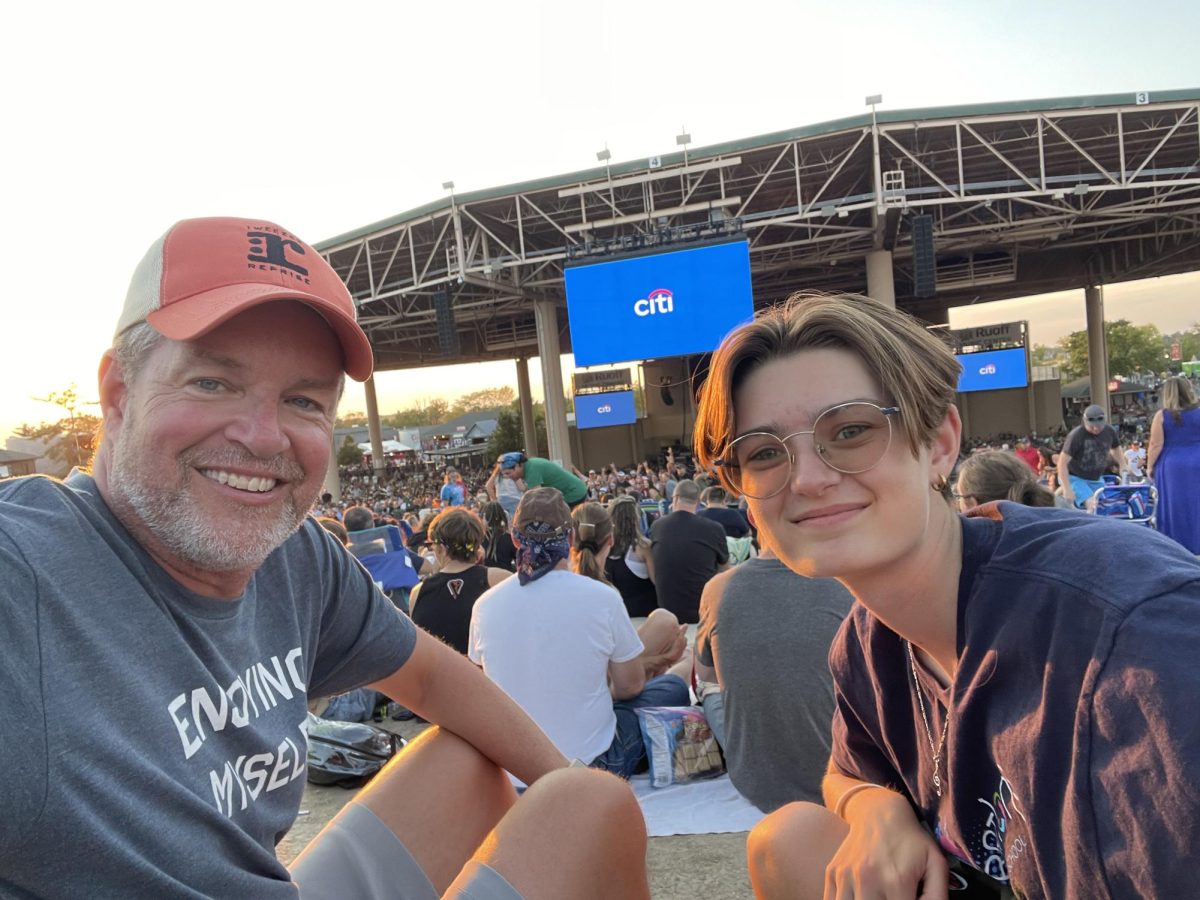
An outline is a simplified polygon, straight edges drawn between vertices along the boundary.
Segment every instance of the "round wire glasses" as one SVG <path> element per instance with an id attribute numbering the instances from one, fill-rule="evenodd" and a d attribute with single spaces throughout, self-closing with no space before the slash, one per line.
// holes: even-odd
<path id="1" fill-rule="evenodd" d="M 797 431 L 783 437 L 767 432 L 754 432 L 741 435 L 731 443 L 725 455 L 714 463 L 722 468 L 729 483 L 738 492 L 752 499 L 768 499 L 784 490 L 794 470 L 796 459 L 787 442 L 800 435 L 810 435 L 817 455 L 828 467 L 844 474 L 857 474 L 870 470 L 880 462 L 890 447 L 892 436 L 891 417 L 901 412 L 897 406 L 881 406 L 867 401 L 853 401 L 830 407 L 818 415 L 811 430 Z"/>

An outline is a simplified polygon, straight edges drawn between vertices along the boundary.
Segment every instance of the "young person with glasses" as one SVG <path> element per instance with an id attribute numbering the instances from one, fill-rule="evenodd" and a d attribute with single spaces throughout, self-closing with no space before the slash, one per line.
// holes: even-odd
<path id="1" fill-rule="evenodd" d="M 823 787 L 825 805 L 793 803 L 768 816 L 751 834 L 748 850 L 752 881 L 759 897 L 889 898 L 1004 897 L 1167 897 L 1194 894 L 1194 848 L 1200 844 L 1200 725 L 1192 707 L 1200 680 L 1192 659 L 1200 642 L 1200 564 L 1171 542 L 1147 529 L 1073 513 L 996 501 L 960 516 L 949 501 L 948 479 L 959 450 L 961 422 L 953 403 L 960 368 L 949 349 L 910 317 L 864 297 L 798 297 L 732 332 L 714 355 L 697 414 L 696 451 L 700 466 L 715 466 L 726 487 L 746 496 L 761 542 L 797 573 L 839 579 L 858 600 L 829 651 L 836 698 L 831 756 Z"/>

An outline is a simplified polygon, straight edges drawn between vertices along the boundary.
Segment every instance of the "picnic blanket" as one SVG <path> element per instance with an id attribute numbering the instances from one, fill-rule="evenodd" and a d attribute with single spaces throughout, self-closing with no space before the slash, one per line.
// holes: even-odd
<path id="1" fill-rule="evenodd" d="M 644 813 L 648 835 L 652 837 L 685 834 L 727 833 L 749 831 L 764 817 L 763 813 L 740 794 L 732 784 L 727 774 L 715 779 L 672 785 L 662 788 L 651 787 L 648 775 L 643 774 L 633 778 L 630 783 Z"/>

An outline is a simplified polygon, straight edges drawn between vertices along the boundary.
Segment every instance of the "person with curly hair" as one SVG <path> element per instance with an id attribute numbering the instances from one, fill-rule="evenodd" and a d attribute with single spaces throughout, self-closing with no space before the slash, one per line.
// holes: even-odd
<path id="1" fill-rule="evenodd" d="M 501 568 L 483 565 L 486 527 L 478 515 L 458 505 L 445 509 L 432 520 L 427 532 L 437 564 L 437 571 L 413 588 L 409 598 L 411 614 L 414 622 L 464 655 L 468 648 L 468 631 L 474 604 L 486 590 L 511 576 L 511 572 Z"/>

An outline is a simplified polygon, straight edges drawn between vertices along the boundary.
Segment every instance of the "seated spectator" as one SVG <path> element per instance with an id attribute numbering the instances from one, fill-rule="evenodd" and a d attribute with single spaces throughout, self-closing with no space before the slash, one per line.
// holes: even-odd
<path id="1" fill-rule="evenodd" d="M 1017 437 L 1014 454 L 1026 464 L 1033 472 L 1037 473 L 1040 468 L 1041 456 L 1036 447 L 1034 447 L 1031 439 L 1028 435 Z"/>
<path id="2" fill-rule="evenodd" d="M 409 599 L 411 616 L 416 623 L 461 653 L 467 654 L 469 625 L 475 601 L 488 589 L 513 574 L 501 568 L 493 568 L 483 565 L 485 526 L 477 515 L 460 507 L 450 507 L 439 514 L 431 522 L 428 533 L 439 571 L 412 589 Z"/>
<path id="3" fill-rule="evenodd" d="M 691 698 L 685 678 L 691 666 L 681 629 L 672 617 L 657 614 L 636 631 L 612 586 L 570 571 L 568 562 L 575 533 L 569 509 L 558 490 L 534 487 L 523 495 L 512 530 L 518 547 L 518 576 L 492 588 L 477 601 L 470 626 L 469 657 L 531 716 L 563 753 L 627 778 L 636 772 L 646 756 L 635 709 L 642 706 L 681 706 Z M 587 519 L 582 549 L 588 571 L 601 571 L 596 554 L 604 543 L 593 521 Z"/>
<path id="4" fill-rule="evenodd" d="M 742 538 L 750 535 L 750 525 L 744 514 L 735 506 L 728 506 L 729 496 L 725 489 L 718 486 L 712 486 L 704 489 L 699 500 L 705 507 L 698 515 L 716 522 L 722 526 L 727 537 Z"/>
<path id="5" fill-rule="evenodd" d="M 334 535 L 343 546 L 349 546 L 349 538 L 348 533 L 343 523 L 337 519 L 330 516 L 321 516 L 316 519 L 325 530 Z"/>
<path id="6" fill-rule="evenodd" d="M 622 498 L 611 505 L 609 511 L 612 521 L 613 544 L 604 564 L 605 577 L 620 593 L 627 612 L 631 618 L 647 618 L 659 606 L 654 581 L 653 559 L 650 542 L 641 531 L 641 511 L 637 502 L 630 498 Z"/>
<path id="7" fill-rule="evenodd" d="M 985 503 L 1000 500 L 1005 500 L 1027 506 L 1040 507 L 1060 506 L 1069 510 L 1073 504 L 1039 484 L 1030 468 L 1010 452 L 993 450 L 973 454 L 960 466 L 954 492 L 954 496 L 963 512 Z"/>
<path id="8" fill-rule="evenodd" d="M 364 507 L 353 507 L 346 511 L 343 520 L 349 539 L 348 549 L 362 564 L 398 608 L 408 611 L 408 592 L 417 582 L 426 565 L 422 557 L 403 546 L 398 550 L 392 549 L 382 528 L 377 530 L 373 513 Z"/>
<path id="9" fill-rule="evenodd" d="M 1095 898 L 1190 897 L 1197 893 L 1192 848 L 1200 844 L 1200 725 L 1192 700 L 1200 684 L 1194 658 L 1200 638 L 1200 564 L 1182 548 L 1155 531 L 1107 519 L 995 502 L 961 517 L 948 501 L 948 479 L 960 448 L 961 420 L 953 403 L 962 368 L 946 344 L 907 314 L 865 297 L 798 296 L 734 330 L 714 354 L 698 405 L 695 435 L 700 464 L 716 464 L 727 487 L 747 497 L 762 540 L 795 572 L 838 579 L 857 599 L 829 650 L 836 702 L 823 805 L 800 802 L 776 810 L 754 828 L 747 846 L 751 883 L 760 898 L 887 897 L 953 897 Z"/>
<path id="10" fill-rule="evenodd" d="M 651 528 L 652 554 L 657 577 L 656 586 L 660 607 L 672 611 L 681 622 L 691 624 L 699 621 L 699 607 L 702 590 L 709 579 L 728 564 L 729 552 L 724 529 L 717 523 L 696 515 L 701 490 L 693 480 L 683 479 L 676 484 L 671 502 L 672 512 L 656 521 Z"/>
<path id="11" fill-rule="evenodd" d="M 696 639 L 696 673 L 705 714 L 723 750 L 731 780 L 740 793 L 766 813 L 797 799 L 821 803 L 821 785 L 831 748 L 831 723 L 835 703 L 827 658 L 831 642 L 854 601 L 849 592 L 833 578 L 804 578 L 767 553 L 714 577 L 705 587 L 701 603 L 701 620 Z"/>
<path id="12" fill-rule="evenodd" d="M 516 568 L 516 548 L 509 531 L 509 518 L 499 503 L 489 502 L 484 504 L 480 512 L 487 529 L 484 540 L 486 565 L 514 572 Z"/>

